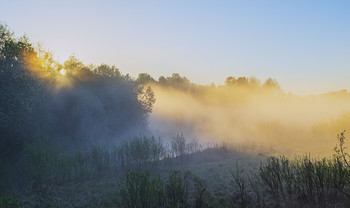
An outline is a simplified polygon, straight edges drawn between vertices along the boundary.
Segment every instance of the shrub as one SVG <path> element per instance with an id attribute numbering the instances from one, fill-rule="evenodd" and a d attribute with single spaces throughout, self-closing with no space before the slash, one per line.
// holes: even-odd
<path id="1" fill-rule="evenodd" d="M 194 139 L 193 139 L 189 141 L 184 137 L 183 133 L 177 135 L 171 139 L 171 153 L 172 157 L 180 157 L 181 159 L 182 160 L 191 153 L 201 151 L 202 146 Z"/>
<path id="2" fill-rule="evenodd" d="M 155 207 L 164 207 L 164 188 L 163 181 L 159 177 L 151 179 L 149 172 L 138 173 L 134 172 L 130 172 L 125 174 L 125 179 L 120 186 L 121 204 L 122 207 L 140 207 L 144 208 Z"/>
<path id="3" fill-rule="evenodd" d="M 175 171 L 169 175 L 167 184 L 166 185 L 166 202 L 168 207 L 188 207 L 189 205 L 189 195 L 188 190 L 189 186 L 189 182 L 186 173 L 183 177 L 180 171 Z"/>
<path id="4" fill-rule="evenodd" d="M 96 171 L 97 172 L 104 172 L 109 170 L 110 168 L 111 163 L 110 159 L 110 155 L 107 148 L 105 147 L 97 146 L 93 146 L 91 149 L 90 156 L 91 154 L 91 162 L 94 167 L 94 168 Z"/>
<path id="5" fill-rule="evenodd" d="M 247 189 L 248 189 L 246 180 L 243 176 L 243 170 L 239 170 L 238 167 L 237 167 L 235 172 L 232 172 L 231 175 L 233 179 L 232 183 L 233 187 L 233 193 L 231 196 L 231 201 L 233 206 L 236 207 L 250 207 L 251 205 L 252 200 L 249 194 Z"/>
<path id="6" fill-rule="evenodd" d="M 198 208 L 215 207 L 215 200 L 207 189 L 205 182 L 198 177 L 194 176 L 193 179 L 194 186 L 194 190 L 192 194 L 194 200 L 193 207 Z"/>
<path id="7" fill-rule="evenodd" d="M 121 165 L 124 167 L 127 167 L 135 165 L 139 167 L 148 163 L 152 162 L 155 164 L 166 156 L 166 150 L 160 138 L 157 140 L 153 137 L 141 136 L 139 137 L 134 137 L 133 139 L 124 141 L 116 150 L 116 153 Z"/>
<path id="8" fill-rule="evenodd" d="M 122 207 L 158 207 L 181 208 L 188 207 L 190 206 L 189 197 L 190 197 L 189 190 L 189 185 L 188 174 L 183 174 L 179 171 L 175 171 L 170 174 L 167 181 L 165 182 L 158 176 L 151 179 L 149 171 L 139 173 L 135 172 L 127 172 L 119 188 L 121 200 L 121 204 L 118 204 Z M 205 191 L 200 191 L 197 196 L 204 196 Z M 200 204 L 199 203 L 198 199 L 196 204 Z M 204 198 L 200 199 L 204 201 Z"/>
<path id="9" fill-rule="evenodd" d="M 172 156 L 175 157 L 180 157 L 182 160 L 184 156 L 185 156 L 187 152 L 186 151 L 186 140 L 183 134 L 184 133 L 181 133 L 172 138 L 171 142 L 171 146 Z"/>
<path id="10" fill-rule="evenodd" d="M 5 195 L 0 195 L 0 208 L 16 208 L 21 206 L 21 204 L 17 196 L 16 195 L 12 195 L 4 194 Z"/>

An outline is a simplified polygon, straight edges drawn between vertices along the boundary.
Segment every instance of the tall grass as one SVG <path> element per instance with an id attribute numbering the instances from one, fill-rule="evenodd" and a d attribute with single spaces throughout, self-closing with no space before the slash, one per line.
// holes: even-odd
<path id="1" fill-rule="evenodd" d="M 155 137 L 139 136 L 141 137 L 134 137 L 133 139 L 124 141 L 120 146 L 116 148 L 115 152 L 118 158 L 119 162 L 122 167 L 129 167 L 136 166 L 140 167 L 149 164 L 155 164 L 164 158 L 168 156 L 167 151 L 161 139 L 155 139 Z"/>
<path id="2" fill-rule="evenodd" d="M 120 207 L 160 207 L 175 208 L 198 207 L 198 208 L 205 207 L 209 204 L 207 200 L 210 197 L 203 182 L 198 178 L 194 178 L 190 182 L 190 177 L 189 173 L 183 173 L 179 171 L 174 171 L 168 175 L 168 179 L 164 180 L 159 177 L 151 177 L 149 172 L 127 172 L 119 188 L 121 199 Z M 194 185 L 195 189 L 191 192 L 189 189 L 190 185 Z"/>
<path id="3" fill-rule="evenodd" d="M 202 150 L 202 145 L 198 143 L 199 142 L 194 139 L 190 140 L 188 140 L 183 134 L 182 132 L 171 139 L 170 148 L 170 155 L 175 158 L 175 157 L 179 157 L 181 160 L 182 161 L 186 159 L 188 159 L 189 155 L 192 153 L 198 152 Z"/>
<path id="4" fill-rule="evenodd" d="M 44 203 L 48 196 L 49 190 L 57 185 L 88 180 L 94 180 L 128 171 L 119 183 L 118 207 L 125 207 L 346 207 L 350 206 L 350 157 L 346 151 L 344 132 L 338 135 L 339 144 L 334 148 L 334 157 L 317 159 L 306 155 L 290 159 L 286 157 L 270 157 L 264 161 L 256 172 L 251 173 L 241 169 L 237 166 L 231 173 L 231 189 L 227 189 L 225 193 L 206 186 L 206 181 L 187 172 L 175 171 L 169 173 L 171 163 L 164 163 L 165 170 L 159 164 L 166 160 L 177 160 L 177 158 L 189 158 L 192 151 L 198 150 L 195 143 L 191 151 L 188 141 L 181 135 L 173 140 L 173 146 L 168 150 L 161 140 L 153 137 L 142 136 L 127 140 L 116 147 L 92 146 L 90 151 L 70 153 L 57 150 L 45 139 L 26 144 L 23 153 L 23 160 L 15 165 L 1 163 L 0 194 L 0 202 L 3 207 L 18 207 L 20 203 L 17 197 L 6 190 L 9 181 L 14 180 L 38 196 L 40 203 Z M 211 178 L 211 184 L 215 184 L 216 178 Z M 15 171 L 8 168 L 17 169 Z"/>
<path id="5" fill-rule="evenodd" d="M 26 177 L 39 180 L 48 180 L 61 181 L 80 178 L 81 179 L 101 173 L 104 173 L 111 169 L 111 165 L 110 154 L 107 147 L 93 146 L 91 147 L 90 151 L 86 152 L 66 153 L 68 152 L 59 151 L 48 144 L 46 140 L 38 141 L 26 145 L 24 152 L 26 156 L 24 162 L 25 162 L 24 167 L 26 173 Z"/>
<path id="6" fill-rule="evenodd" d="M 101 146 L 92 146 L 89 151 L 79 152 L 70 152 L 60 150 L 52 144 L 48 138 L 39 139 L 25 144 L 22 152 L 21 159 L 18 163 L 12 165 L 11 161 L 1 161 L 0 166 L 0 182 L 4 183 L 4 187 L 10 187 L 25 189 L 29 187 L 41 187 L 37 184 L 48 183 L 61 183 L 74 180 L 79 181 L 93 178 L 115 173 L 117 171 L 122 171 L 126 169 L 135 168 L 139 169 L 152 167 L 156 167 L 163 159 L 171 157 L 170 150 L 165 146 L 160 138 L 157 139 L 152 136 L 139 136 L 123 142 L 118 146 L 113 147 Z"/>
<path id="7" fill-rule="evenodd" d="M 146 207 L 144 208 L 152 207 L 162 207 L 165 205 L 164 196 L 164 186 L 163 182 L 159 177 L 155 178 L 150 178 L 149 172 L 138 173 L 136 172 L 126 173 L 125 179 L 120 185 L 121 207 Z"/>
<path id="8" fill-rule="evenodd" d="M 151 179 L 149 173 L 133 173 L 133 180 L 129 180 L 127 175 L 128 183 L 134 184 L 143 179 L 148 182 L 144 182 L 145 186 L 156 186 L 153 184 L 158 184 L 156 193 L 151 200 L 159 202 L 156 207 L 350 207 L 350 167 L 348 161 L 350 157 L 345 152 L 345 139 L 344 134 L 340 134 L 339 139 L 340 145 L 335 148 L 335 156 L 328 158 L 315 159 L 307 155 L 297 157 L 291 160 L 284 156 L 278 157 L 269 157 L 265 162 L 261 163 L 259 170 L 255 173 L 247 173 L 238 167 L 231 173 L 231 190 L 220 196 L 213 192 L 208 191 L 204 181 L 195 176 L 190 177 L 178 171 L 170 173 L 166 181 L 156 178 Z M 123 206 L 127 207 L 126 202 L 132 200 L 122 195 L 123 202 Z M 128 189 L 131 193 L 141 189 Z M 120 189 L 125 192 L 126 188 L 125 186 Z M 155 191 L 155 187 L 147 189 Z M 144 193 L 142 196 L 147 197 Z M 146 191 L 149 196 L 151 194 Z"/>

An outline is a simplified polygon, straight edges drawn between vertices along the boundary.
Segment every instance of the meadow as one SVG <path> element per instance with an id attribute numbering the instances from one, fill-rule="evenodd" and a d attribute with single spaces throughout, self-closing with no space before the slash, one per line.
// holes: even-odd
<path id="1" fill-rule="evenodd" d="M 0 93 L 0 208 L 15 207 L 203 207 L 350 207 L 350 159 L 346 147 L 346 129 L 350 123 L 350 93 L 344 90 L 317 95 L 299 96 L 284 92 L 276 80 L 270 77 L 263 82 L 253 77 L 227 77 L 223 85 L 202 85 L 193 83 L 185 77 L 175 73 L 168 77 L 160 76 L 158 80 L 146 73 L 141 73 L 135 78 L 121 72 L 117 67 L 104 64 L 98 65 L 86 65 L 73 54 L 63 64 L 53 59 L 53 53 L 34 46 L 26 36 L 15 37 L 5 24 L 0 24 L 0 74 L 1 78 Z"/>
<path id="2" fill-rule="evenodd" d="M 349 193 L 350 168 L 348 155 L 344 150 L 345 137 L 342 132 L 339 136 L 339 143 L 334 152 L 334 156 L 329 158 L 312 158 L 306 155 L 290 159 L 284 156 L 277 156 L 273 157 L 261 154 L 248 154 L 239 150 L 233 146 L 223 144 L 204 147 L 179 135 L 173 138 L 170 145 L 165 145 L 161 139 L 145 136 L 141 136 L 126 140 L 118 146 L 111 148 L 100 146 L 93 146 L 89 152 L 65 153 L 57 151 L 49 145 L 47 140 L 40 140 L 25 147 L 25 161 L 21 161 L 14 167 L 3 165 L 1 170 L 2 176 L 1 207 L 158 207 L 346 207 L 350 204 Z"/>

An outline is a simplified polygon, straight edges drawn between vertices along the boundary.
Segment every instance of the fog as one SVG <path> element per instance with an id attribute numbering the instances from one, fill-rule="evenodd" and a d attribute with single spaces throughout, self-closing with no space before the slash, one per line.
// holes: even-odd
<path id="1" fill-rule="evenodd" d="M 51 59 L 48 53 L 39 54 L 31 51 L 22 54 L 21 61 L 14 59 L 0 60 L 0 65 L 7 70 L 2 71 L 3 84 L 0 89 L 3 101 L 0 106 L 1 124 L 0 132 L 3 137 L 0 141 L 0 150 L 4 150 L 3 157 L 14 158 L 23 148 L 25 144 L 44 138 L 49 141 L 51 145 L 61 149 L 75 151 L 88 150 L 94 145 L 107 145 L 111 147 L 122 139 L 146 133 L 149 110 L 153 104 L 152 97 L 149 97 L 149 93 L 140 86 L 136 85 L 127 75 L 123 75 L 116 67 L 103 64 L 99 66 L 85 66 L 80 60 L 73 56 L 62 64 Z"/>
<path id="2" fill-rule="evenodd" d="M 239 87 L 217 86 L 207 87 L 195 93 L 157 85 L 152 86 L 157 100 L 150 118 L 150 127 L 155 134 L 167 138 L 171 137 L 182 131 L 185 136 L 196 139 L 202 143 L 220 144 L 224 143 L 243 148 L 247 151 L 252 149 L 257 152 L 284 154 L 288 155 L 310 153 L 314 155 L 330 155 L 337 142 L 337 134 L 349 127 L 350 117 L 347 113 L 350 109 L 350 94 L 345 91 L 331 92 L 320 95 L 300 96 L 285 93 L 279 89 Z"/>

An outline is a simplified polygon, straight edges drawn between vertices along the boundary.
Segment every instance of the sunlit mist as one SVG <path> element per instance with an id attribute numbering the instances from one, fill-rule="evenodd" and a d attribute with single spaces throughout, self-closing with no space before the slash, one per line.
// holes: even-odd
<path id="1" fill-rule="evenodd" d="M 350 207 L 350 11 L 350 1 L 136 1 L 33 1 L 13 0 L 0 2 L 0 208 L 7 207 L 189 207 Z"/>
<path id="2" fill-rule="evenodd" d="M 208 87 L 196 93 L 192 93 L 160 86 L 153 86 L 157 100 L 154 108 L 154 112 L 151 116 L 151 126 L 153 130 L 163 137 L 170 137 L 178 132 L 182 132 L 189 137 L 197 139 L 203 143 L 228 143 L 234 145 L 242 145 L 246 148 L 254 147 L 257 151 L 284 154 L 311 153 L 315 155 L 326 155 L 332 152 L 332 148 L 337 143 L 337 134 L 349 127 L 350 119 L 348 112 L 350 112 L 350 94 L 345 91 L 336 92 L 313 96 L 302 97 L 273 90 L 261 88 L 257 89 L 224 86 L 214 87 Z"/>
<path id="3" fill-rule="evenodd" d="M 60 72 L 61 75 L 65 75 L 66 74 L 66 70 L 65 69 L 61 69 Z"/>

